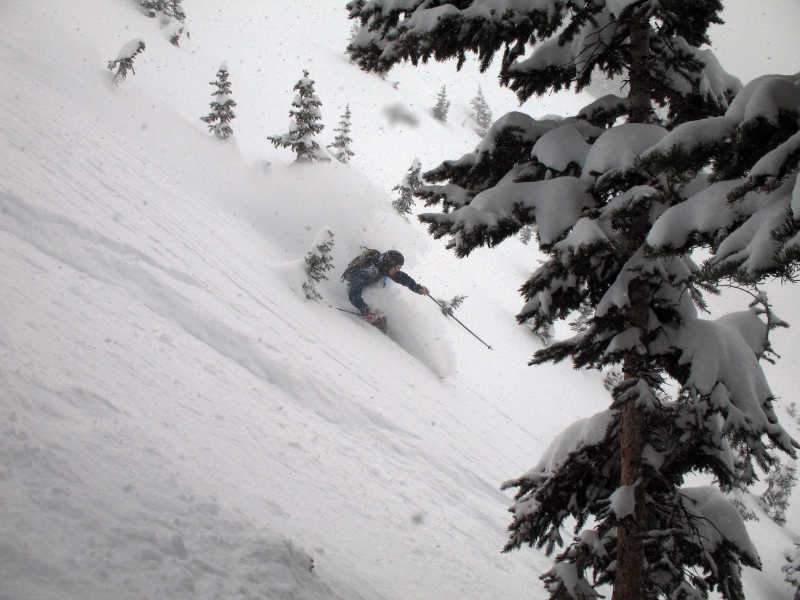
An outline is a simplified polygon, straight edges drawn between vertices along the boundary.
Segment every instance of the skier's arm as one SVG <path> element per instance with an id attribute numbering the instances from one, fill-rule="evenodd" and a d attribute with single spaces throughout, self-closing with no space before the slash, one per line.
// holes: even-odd
<path id="1" fill-rule="evenodd" d="M 390 278 L 394 281 L 408 288 L 417 293 L 423 293 L 427 294 L 427 288 L 417 283 L 415 280 L 405 273 L 401 271 L 397 271 L 394 275 L 390 275 Z"/>

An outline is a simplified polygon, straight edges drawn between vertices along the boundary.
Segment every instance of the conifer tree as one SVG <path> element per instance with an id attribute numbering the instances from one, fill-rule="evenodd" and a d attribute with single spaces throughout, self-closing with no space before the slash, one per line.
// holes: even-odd
<path id="1" fill-rule="evenodd" d="M 322 296 L 316 288 L 316 284 L 324 280 L 329 280 L 325 273 L 335 268 L 331 253 L 334 243 L 334 234 L 328 227 L 324 227 L 318 233 L 310 250 L 305 258 L 306 272 L 308 279 L 302 286 L 308 299 L 322 299 Z"/>
<path id="2" fill-rule="evenodd" d="M 442 313 L 446 316 L 453 316 L 454 311 L 460 307 L 463 303 L 467 296 L 461 295 L 455 295 L 451 300 L 444 302 L 439 303 L 441 307 Z"/>
<path id="3" fill-rule="evenodd" d="M 320 161 L 329 161 L 330 157 L 326 153 L 312 137 L 324 130 L 324 125 L 317 122 L 321 120 L 320 101 L 314 90 L 314 81 L 310 79 L 308 71 L 304 69 L 303 76 L 293 88 L 297 93 L 294 97 L 290 111 L 290 125 L 288 133 L 267 137 L 277 147 L 289 147 L 297 154 L 296 163 L 312 163 Z"/>
<path id="4" fill-rule="evenodd" d="M 519 238 L 522 243 L 526 245 L 530 243 L 533 238 L 534 234 L 534 229 L 531 225 L 527 225 L 520 229 L 518 234 Z"/>
<path id="5" fill-rule="evenodd" d="M 477 94 L 471 102 L 471 105 L 474 111 L 475 119 L 478 126 L 477 132 L 481 137 L 485 136 L 492 123 L 492 113 L 489 108 L 480 86 L 479 85 Z"/>
<path id="6" fill-rule="evenodd" d="M 438 95 L 436 105 L 430 110 L 433 117 L 442 122 L 446 122 L 450 104 L 446 97 L 446 86 L 443 85 Z"/>
<path id="7" fill-rule="evenodd" d="M 351 114 L 348 103 L 345 111 L 340 120 L 338 128 L 334 129 L 338 133 L 333 143 L 327 146 L 329 148 L 334 148 L 335 158 L 340 162 L 347 164 L 350 162 L 350 157 L 354 156 L 354 152 L 351 151 L 349 146 L 353 140 L 349 137 L 351 121 Z"/>
<path id="8" fill-rule="evenodd" d="M 209 131 L 213 132 L 217 137 L 224 139 L 230 137 L 234 133 L 229 123 L 235 118 L 235 114 L 232 109 L 236 106 L 236 102 L 230 97 L 231 91 L 231 85 L 228 79 L 228 72 L 227 63 L 225 60 L 219 68 L 216 80 L 209 83 L 217 88 L 212 94 L 213 99 L 210 104 L 211 112 L 200 119 L 209 124 Z"/>
<path id="9" fill-rule="evenodd" d="M 415 158 L 400 183 L 391 190 L 399 192 L 399 197 L 392 202 L 393 208 L 401 215 L 411 214 L 411 207 L 415 204 L 414 193 L 421 185 L 420 175 L 421 167 L 421 163 L 419 158 Z"/>
<path id="10" fill-rule="evenodd" d="M 698 48 L 708 42 L 707 27 L 719 21 L 719 0 L 644 0 L 618 3 L 522 2 L 490 17 L 472 0 L 442 12 L 438 3 L 352 0 L 347 7 L 363 27 L 348 51 L 361 68 L 386 73 L 395 62 L 457 59 L 460 68 L 469 52 L 476 54 L 484 71 L 502 47 L 501 83 L 516 91 L 520 101 L 563 88 L 583 89 L 598 72 L 607 77 L 628 74 L 628 97 L 605 96 L 566 120 L 536 120 L 516 111 L 496 121 L 474 153 L 443 164 L 423 176 L 427 183 L 416 194 L 444 211 L 420 216 L 435 237 L 450 236 L 449 246 L 462 258 L 479 246 L 494 246 L 528 225 L 535 225 L 537 241 L 549 258 L 521 288 L 527 302 L 517 318 L 539 330 L 588 306 L 579 334 L 536 352 L 532 365 L 571 358 L 575 367 L 607 368 L 622 364 L 622 377 L 613 383 L 610 409 L 574 424 L 558 436 L 536 467 L 503 487 L 518 487 L 507 550 L 535 544 L 550 553 L 566 544 L 543 579 L 553 600 L 596 597 L 598 585 L 612 584 L 614 600 L 703 597 L 715 588 L 725 599 L 742 600 L 741 566 L 759 566 L 759 559 L 737 511 L 721 493 L 755 482 L 757 466 L 766 471 L 777 461 L 776 450 L 793 455 L 796 444 L 778 423 L 760 360 L 769 357 L 769 331 L 782 324 L 763 295 L 757 293 L 750 309 L 713 320 L 701 319 L 702 293 L 726 276 L 753 283 L 779 271 L 790 274 L 800 256 L 792 242 L 800 228 L 791 220 L 777 220 L 786 251 L 759 270 L 743 270 L 742 239 L 763 242 L 775 228 L 758 228 L 748 217 L 768 215 L 752 205 L 719 210 L 713 231 L 703 238 L 702 219 L 681 236 L 680 214 L 658 239 L 649 238 L 664 216 L 697 198 L 695 218 L 703 214 L 702 188 L 708 184 L 701 167 L 689 173 L 678 169 L 680 150 L 664 145 L 666 161 L 633 160 L 699 118 L 715 124 L 734 110 L 741 84 L 722 70 L 712 53 Z M 771 188 L 795 161 L 788 145 L 782 161 L 771 161 L 768 176 L 729 184 L 743 192 Z M 780 138 L 770 145 L 750 146 L 717 166 L 742 179 L 735 166 L 758 161 L 752 154 L 777 149 Z M 713 249 L 736 260 L 715 262 L 700 270 L 688 256 L 715 234 Z M 716 486 L 685 488 L 684 478 L 695 471 L 713 474 Z M 560 531 L 567 518 L 574 518 L 574 540 L 565 543 Z M 662 389 L 672 379 L 680 392 L 670 399 Z M 666 108 L 663 122 L 654 115 L 653 104 Z"/>
<path id="11" fill-rule="evenodd" d="M 143 40 L 139 39 L 135 39 L 128 42 L 122 47 L 117 58 L 113 61 L 109 61 L 108 65 L 108 69 L 113 71 L 117 67 L 117 71 L 114 76 L 114 84 L 118 84 L 126 79 L 129 70 L 135 75 L 133 64 L 134 58 L 145 50 L 145 44 Z"/>

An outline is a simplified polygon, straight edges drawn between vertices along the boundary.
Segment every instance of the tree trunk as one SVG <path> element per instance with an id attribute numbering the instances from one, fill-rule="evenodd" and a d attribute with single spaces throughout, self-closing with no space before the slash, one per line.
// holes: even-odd
<path id="1" fill-rule="evenodd" d="M 650 93 L 649 61 L 650 55 L 649 40 L 650 28 L 649 24 L 643 17 L 641 21 L 634 17 L 630 29 L 631 61 L 629 72 L 629 97 L 631 109 L 630 122 L 635 123 L 651 123 L 653 114 Z"/>
<path id="2" fill-rule="evenodd" d="M 644 600 L 643 573 L 644 558 L 641 538 L 645 525 L 644 485 L 638 485 L 634 493 L 635 505 L 633 515 L 621 520 L 618 527 L 616 572 L 612 600 Z M 629 97 L 631 106 L 630 123 L 650 123 L 653 115 L 649 92 L 648 62 L 649 56 L 649 23 L 645 20 L 633 21 L 630 29 L 631 59 L 629 74 L 630 88 Z M 634 485 L 642 476 L 642 462 L 644 417 L 641 409 L 629 402 L 621 408 L 620 438 L 621 486 Z M 629 304 L 626 315 L 626 327 L 638 327 L 644 336 L 647 329 L 650 299 L 649 287 L 646 281 L 636 279 L 628 286 Z M 629 253 L 633 254 L 643 243 L 648 228 L 647 215 L 641 215 L 628 234 Z M 637 366 L 642 364 L 643 357 L 634 349 L 624 358 L 625 379 L 637 377 Z"/>
<path id="3" fill-rule="evenodd" d="M 620 459 L 621 465 L 620 486 L 630 486 L 638 483 L 634 493 L 634 514 L 618 522 L 617 553 L 617 565 L 612 600 L 644 600 L 643 576 L 643 566 L 644 558 L 641 537 L 646 525 L 645 504 L 645 487 L 642 481 L 642 453 L 644 445 L 644 416 L 642 410 L 630 401 L 621 408 L 620 439 Z M 646 281 L 634 280 L 629 287 L 630 304 L 626 318 L 627 327 L 638 327 L 644 334 L 648 323 L 650 290 Z M 625 359 L 625 379 L 636 378 L 636 373 L 641 366 L 644 358 L 634 350 Z"/>
<path id="4" fill-rule="evenodd" d="M 639 485 L 635 492 L 635 507 L 633 516 L 625 519 L 618 524 L 617 551 L 617 565 L 612 600 L 643 600 L 644 596 L 642 579 L 643 555 L 641 536 L 645 519 L 643 486 Z M 641 410 L 629 403 L 621 411 L 620 437 L 622 470 L 620 485 L 633 485 L 641 475 L 641 452 L 643 445 Z"/>

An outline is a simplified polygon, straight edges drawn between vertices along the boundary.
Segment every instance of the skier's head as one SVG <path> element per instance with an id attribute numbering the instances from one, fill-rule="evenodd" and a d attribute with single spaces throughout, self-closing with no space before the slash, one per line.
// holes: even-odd
<path id="1" fill-rule="evenodd" d="M 381 256 L 381 261 L 384 268 L 387 271 L 393 268 L 400 270 L 404 263 L 404 257 L 399 251 L 393 250 L 389 250 Z"/>

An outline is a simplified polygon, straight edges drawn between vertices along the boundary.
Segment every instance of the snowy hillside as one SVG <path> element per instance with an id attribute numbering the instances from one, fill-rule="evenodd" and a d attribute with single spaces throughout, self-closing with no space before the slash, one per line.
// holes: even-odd
<path id="1" fill-rule="evenodd" d="M 0 187 L 0 599 L 213 598 L 515 599 L 547 597 L 538 577 L 550 561 L 536 549 L 502 556 L 510 499 L 498 485 L 532 467 L 555 435 L 571 422 L 605 408 L 609 401 L 598 373 L 574 373 L 569 365 L 526 367 L 539 341 L 513 321 L 521 301 L 514 291 L 538 262 L 533 248 L 514 241 L 459 262 L 419 226 L 392 213 L 390 191 L 417 155 L 426 169 L 471 150 L 478 140 L 466 117 L 479 82 L 496 117 L 515 108 L 513 95 L 467 64 L 468 77 L 454 78 L 452 64 L 394 70 L 385 81 L 361 72 L 342 55 L 350 27 L 341 2 L 261 3 L 186 2 L 188 32 L 177 48 L 168 42 L 177 22 L 146 18 L 134 0 L 28 1 L 0 5 L 0 68 L 3 75 Z M 408 273 L 442 299 L 468 296 L 457 316 L 494 348 L 490 352 L 424 297 L 391 287 L 372 298 L 391 318 L 388 339 L 364 322 L 327 306 L 349 307 L 339 273 L 361 245 L 402 249 Z M 327 145 L 346 103 L 352 107 L 353 165 L 290 166 L 291 152 L 273 148 L 266 136 L 286 131 L 293 86 L 307 68 L 321 98 Z M 786 529 L 764 517 L 748 524 L 765 569 L 745 574 L 749 599 L 791 598 L 779 569 L 800 525 L 800 514 L 793 504 Z M 797 337 L 793 330 L 775 333 L 773 344 L 784 359 L 768 370 L 784 424 L 796 436 L 800 428 L 787 412 L 798 384 Z M 302 259 L 322 226 L 334 231 L 336 269 L 320 288 L 326 303 L 305 300 Z M 199 118 L 208 112 L 214 74 L 224 60 L 229 66 L 237 115 L 230 140 L 212 138 Z M 115 87 L 106 66 L 128 41 L 141 38 L 147 45 L 127 80 Z M 564 94 L 522 108 L 532 114 L 574 113 L 587 99 Z M 449 122 L 441 125 L 427 113 L 444 82 L 453 100 Z M 775 287 L 771 296 L 777 312 L 789 320 L 798 304 L 795 289 Z M 719 308 L 741 308 L 747 301 L 733 296 L 714 301 Z"/>

